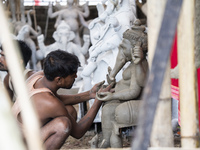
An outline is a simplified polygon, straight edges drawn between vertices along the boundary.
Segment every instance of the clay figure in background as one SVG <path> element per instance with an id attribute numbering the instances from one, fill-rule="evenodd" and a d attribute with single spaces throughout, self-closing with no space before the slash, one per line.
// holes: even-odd
<path id="1" fill-rule="evenodd" d="M 90 13 L 88 5 L 88 1 L 84 6 L 84 12 L 81 11 L 78 7 L 74 5 L 74 0 L 67 0 L 67 7 L 58 11 L 57 11 L 53 13 L 52 7 L 52 3 L 49 4 L 48 15 L 51 18 L 56 18 L 57 16 L 56 22 L 54 26 L 56 29 L 61 22 L 63 20 L 69 25 L 71 29 L 75 34 L 74 43 L 81 45 L 81 39 L 79 33 L 79 29 L 81 25 L 87 28 L 88 28 L 88 24 L 87 23 L 84 19 L 84 18 L 88 17 Z"/>
<path id="2" fill-rule="evenodd" d="M 82 73 L 82 75 L 84 82 L 84 91 L 91 88 L 91 86 L 100 81 L 105 79 L 107 72 L 107 67 L 110 65 L 112 69 L 115 63 L 115 59 L 117 56 L 118 51 L 118 47 L 122 40 L 122 35 L 125 30 L 129 29 L 131 24 L 131 20 L 132 20 L 130 16 L 131 12 L 130 4 L 129 0 L 117 1 L 112 0 L 107 2 L 106 10 L 105 8 L 104 10 L 103 4 L 98 4 L 97 7 L 98 13 L 98 17 L 91 21 L 88 27 L 90 31 L 91 40 L 92 46 L 89 50 L 89 55 L 88 64 L 84 69 Z M 100 110 L 95 120 L 95 122 L 100 122 L 101 118 L 101 110 Z M 116 78 L 118 80 L 122 79 L 121 78 L 121 74 L 119 73 Z M 90 107 L 93 103 L 93 100 L 89 100 Z"/>
<path id="3" fill-rule="evenodd" d="M 24 25 L 28 25 L 32 27 L 32 22 L 30 14 L 34 12 L 31 8 L 30 10 L 27 11 L 27 22 L 25 17 L 25 20 L 20 20 L 11 22 L 13 23 L 13 32 L 16 36 L 17 35 L 19 31 Z"/>
<path id="4" fill-rule="evenodd" d="M 122 36 L 124 31 L 130 28 L 131 24 L 131 19 L 132 21 L 136 18 L 132 19 L 130 13 L 131 15 L 130 1 L 128 0 L 118 1 L 120 2 L 111 0 L 107 2 L 107 6 L 105 10 L 101 4 L 97 5 L 98 13 L 99 17 L 98 17 L 92 21 L 89 25 L 90 34 L 91 40 L 92 45 L 89 50 L 89 55 L 88 64 L 84 69 L 82 75 L 85 80 L 87 80 L 84 85 L 85 85 L 84 90 L 90 89 L 92 85 L 89 84 L 94 84 L 102 80 L 104 80 L 107 72 L 108 63 L 112 68 L 114 66 L 116 57 L 118 52 L 118 47 L 122 40 Z M 120 16 L 122 20 L 118 21 Z M 94 74 L 93 75 L 92 79 L 90 79 L 92 74 Z M 120 75 L 119 75 L 118 79 L 121 79 Z M 103 1 L 104 3 L 107 1 Z M 98 75 L 98 77 L 95 76 Z"/>
<path id="5" fill-rule="evenodd" d="M 93 22 L 91 23 L 89 28 L 91 28 L 93 25 L 94 24 L 98 22 L 105 22 L 108 18 L 109 20 L 109 16 L 116 17 L 120 23 L 121 27 L 122 26 L 120 30 L 119 29 L 119 33 L 121 36 L 122 38 L 123 33 L 128 29 L 130 29 L 130 26 L 133 25 L 134 22 L 136 18 L 136 11 L 135 0 L 102 0 L 102 5 L 101 3 L 97 4 L 97 8 L 99 17 L 93 20 Z M 106 7 L 104 10 L 104 6 L 106 2 Z"/>
<path id="6" fill-rule="evenodd" d="M 9 0 L 10 8 L 11 9 L 12 21 L 13 22 L 19 21 L 19 18 L 21 18 L 22 19 L 20 19 L 22 23 L 25 23 L 26 22 L 24 10 L 25 10 L 24 7 L 24 0 Z M 21 10 L 16 10 L 17 8 L 17 5 L 19 5 L 18 8 Z M 19 13 L 20 15 L 20 17 L 19 17 Z M 18 16 L 16 16 L 17 14 Z"/>
<path id="7" fill-rule="evenodd" d="M 116 82 L 116 84 L 114 88 L 115 92 L 114 93 L 108 92 L 101 92 L 96 95 L 99 100 L 106 101 L 102 108 L 102 125 L 103 139 L 104 143 L 102 143 L 102 148 L 112 147 L 117 148 L 122 147 L 122 141 L 120 133 L 120 128 L 130 126 L 137 125 L 137 121 L 139 110 L 141 96 L 142 92 L 145 82 L 148 70 L 148 64 L 146 59 L 147 47 L 147 36 L 145 32 L 144 33 L 145 28 L 140 25 L 138 20 L 135 25 L 131 29 L 126 31 L 123 35 L 124 38 L 121 45 L 119 47 L 119 51 L 114 69 L 109 68 L 109 73 L 107 77 L 108 82 L 115 82 L 115 76 L 122 68 L 127 62 L 130 62 L 129 66 L 123 71 L 123 77 L 120 81 Z"/>
<path id="8" fill-rule="evenodd" d="M 69 25 L 64 21 L 61 21 L 61 22 L 58 26 L 56 31 L 53 34 L 53 38 L 55 39 L 55 43 L 45 46 L 44 41 L 44 36 L 42 35 L 38 37 L 38 43 L 40 50 L 37 51 L 37 59 L 41 60 L 45 58 L 47 54 L 56 49 L 60 49 L 66 51 L 75 55 L 78 57 L 82 67 L 86 66 L 85 65 L 85 58 L 84 56 L 88 51 L 90 43 L 90 39 L 89 35 L 84 35 L 83 39 L 84 41 L 84 43 L 82 47 L 81 46 L 74 43 L 72 41 L 75 37 L 75 35 L 73 31 L 71 31 L 71 29 Z"/>
<path id="9" fill-rule="evenodd" d="M 84 92 L 85 91 L 90 88 L 94 84 L 98 82 L 106 79 L 105 77 L 107 73 L 107 69 L 109 65 L 110 66 L 113 67 L 115 63 L 115 59 L 117 56 L 118 51 L 118 47 L 121 42 L 121 39 L 118 33 L 119 30 L 121 26 L 119 25 L 118 20 L 114 17 L 113 17 L 108 20 L 107 20 L 105 25 L 100 28 L 101 29 L 96 31 L 98 31 L 100 36 L 97 36 L 98 40 L 95 44 L 90 47 L 89 52 L 89 56 L 88 63 L 84 68 L 82 72 L 82 77 L 84 82 L 83 87 Z M 100 122 L 101 116 L 101 108 L 97 116 L 94 121 L 96 122 Z M 88 105 L 92 106 L 94 100 L 90 100 Z M 117 78 L 119 79 L 121 78 L 120 74 Z"/>
<path id="10" fill-rule="evenodd" d="M 97 39 L 98 37 L 98 42 L 97 42 L 89 48 L 89 57 L 87 66 L 84 69 L 82 73 L 83 79 L 85 79 L 85 85 L 84 90 L 90 89 L 92 85 L 91 83 L 94 82 L 96 83 L 97 82 L 100 80 L 104 80 L 105 78 L 106 72 L 105 74 L 104 71 L 105 69 L 107 73 L 107 69 L 106 69 L 109 65 L 113 67 L 115 63 L 115 59 L 114 61 L 113 58 L 116 58 L 118 51 L 118 47 L 121 42 L 121 39 L 118 33 L 121 27 L 119 24 L 118 20 L 114 17 L 113 17 L 109 19 L 111 20 L 107 20 L 106 24 L 97 30 L 96 35 L 98 36 L 94 37 Z M 98 75 L 94 72 L 99 70 L 101 73 L 99 71 Z M 92 74 L 94 74 L 93 77 L 92 79 Z M 100 67 L 100 69 L 97 68 Z"/>
<path id="11" fill-rule="evenodd" d="M 32 38 L 37 38 L 37 35 L 38 37 L 41 33 L 41 30 L 38 25 L 38 32 L 33 29 L 30 25 L 26 24 L 19 30 L 17 37 L 18 40 L 22 40 L 23 41 L 29 46 L 32 51 L 32 54 L 30 62 L 30 68 L 34 70 L 38 70 L 37 66 L 36 51 L 36 47 L 35 43 Z"/>

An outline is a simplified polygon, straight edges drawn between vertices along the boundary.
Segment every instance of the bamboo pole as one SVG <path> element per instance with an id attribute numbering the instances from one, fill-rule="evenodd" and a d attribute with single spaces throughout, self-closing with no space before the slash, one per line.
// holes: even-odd
<path id="1" fill-rule="evenodd" d="M 196 147 L 196 139 L 194 138 L 196 135 L 197 128 L 196 121 L 196 109 L 195 78 L 194 56 L 194 0 L 184 0 L 181 14 L 178 26 L 178 52 L 179 74 L 179 80 L 180 96 L 181 128 L 181 144 L 183 148 L 192 148 Z"/>
<path id="2" fill-rule="evenodd" d="M 171 91 L 170 86 L 171 88 L 170 75 L 170 70 L 169 66 L 170 64 L 168 61 L 168 67 L 167 67 L 164 79 L 162 86 L 162 89 L 160 95 L 159 102 L 157 108 L 151 135 L 150 143 L 151 147 L 165 147 L 165 146 L 169 147 L 173 147 L 173 136 L 171 124 Z M 155 50 L 156 45 L 161 23 L 162 22 L 164 10 L 165 10 L 166 0 L 159 0 L 161 1 L 154 0 L 150 0 L 152 1 L 147 1 L 148 9 L 148 36 L 149 48 L 148 46 L 149 54 L 149 64 L 151 67 L 151 64 Z"/>
<path id="3" fill-rule="evenodd" d="M 38 150 L 43 149 L 42 147 L 42 143 L 40 139 L 39 123 L 37 119 L 36 114 L 34 110 L 31 102 L 29 98 L 23 74 L 23 69 L 19 62 L 20 62 L 18 49 L 16 47 L 11 39 L 9 28 L 8 29 L 9 26 L 7 22 L 7 18 L 6 17 L 2 6 L 0 2 L 0 20 L 1 20 L 0 37 L 6 42 L 2 43 L 3 45 L 4 51 L 6 56 L 6 60 L 9 70 L 10 75 L 11 75 L 14 86 L 15 89 L 19 99 L 20 106 L 22 109 L 22 113 L 21 111 L 23 123 L 25 131 L 25 134 L 29 150 Z"/>
<path id="4" fill-rule="evenodd" d="M 11 112 L 11 101 L 6 92 L 4 88 L 3 90 L 3 86 L 4 85 L 0 84 L 0 98 L 1 96 L 0 105 L 0 134 L 0 149 L 3 150 L 25 150 L 25 146 L 23 142 L 22 137 L 20 134 L 19 129 Z"/>

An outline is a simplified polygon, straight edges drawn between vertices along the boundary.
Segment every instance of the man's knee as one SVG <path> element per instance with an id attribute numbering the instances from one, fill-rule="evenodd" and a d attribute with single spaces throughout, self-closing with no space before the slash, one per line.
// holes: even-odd
<path id="1" fill-rule="evenodd" d="M 70 118 L 64 117 L 60 117 L 56 118 L 55 122 L 56 120 L 56 132 L 58 132 L 65 133 L 65 134 L 71 131 L 72 125 L 70 120 L 68 119 Z"/>

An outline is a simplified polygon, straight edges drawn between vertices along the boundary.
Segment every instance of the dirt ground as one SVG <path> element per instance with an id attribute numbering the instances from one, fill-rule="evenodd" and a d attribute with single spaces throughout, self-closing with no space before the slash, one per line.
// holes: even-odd
<path id="1" fill-rule="evenodd" d="M 62 147 L 61 150 L 70 149 L 90 149 L 91 147 L 90 143 L 89 142 L 96 134 L 95 129 L 93 127 L 80 139 L 76 139 L 70 136 L 66 141 Z M 124 136 L 123 141 L 123 146 L 124 148 L 129 147 L 130 147 L 131 139 L 127 137 L 126 139 Z M 98 130 L 97 130 L 99 138 L 98 139 L 98 144 L 99 146 L 102 140 L 102 134 L 99 124 L 98 126 Z"/>
<path id="2" fill-rule="evenodd" d="M 91 149 L 91 146 L 89 142 L 96 134 L 95 135 L 95 131 L 93 127 L 80 139 L 76 139 L 70 136 L 66 141 L 62 147 L 61 150 L 72 149 Z M 123 148 L 126 148 L 131 147 L 132 138 L 130 134 L 130 136 L 125 136 L 125 133 L 123 136 Z M 180 136 L 174 135 L 174 147 L 181 147 Z M 97 129 L 101 131 L 98 131 L 99 138 L 98 143 L 99 146 L 102 140 L 102 134 L 101 129 L 99 129 L 100 127 Z M 128 133 L 131 134 L 133 133 Z"/>

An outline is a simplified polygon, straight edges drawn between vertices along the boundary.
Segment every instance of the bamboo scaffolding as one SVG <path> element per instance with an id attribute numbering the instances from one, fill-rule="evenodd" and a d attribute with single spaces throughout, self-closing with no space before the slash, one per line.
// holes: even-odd
<path id="1" fill-rule="evenodd" d="M 169 147 L 173 147 L 174 143 L 173 142 L 173 136 L 171 124 L 171 93 L 170 70 L 169 65 L 170 63 L 168 61 L 168 67 L 167 67 L 164 79 L 162 86 L 162 88 L 159 99 L 160 99 L 157 108 L 152 129 L 151 138 L 150 140 L 151 146 L 156 147 L 164 147 L 168 146 Z M 148 46 L 149 61 L 152 62 L 153 57 L 155 50 L 156 45 L 159 31 L 160 31 L 160 26 L 162 21 L 164 10 L 165 10 L 166 0 L 159 0 L 161 1 L 154 0 L 150 0 L 152 1 L 147 1 L 148 9 L 148 40 L 149 48 Z M 151 67 L 151 62 L 150 65 Z"/>
<path id="2" fill-rule="evenodd" d="M 147 149 L 150 150 L 200 150 L 200 148 L 186 148 L 172 147 L 151 147 Z M 106 149 L 99 149 L 102 150 L 131 150 L 131 148 L 108 148 Z M 89 150 L 87 149 L 59 149 L 62 150 Z M 92 150 L 98 150 L 96 149 L 89 149 Z"/>
<path id="3" fill-rule="evenodd" d="M 178 26 L 178 52 L 179 74 L 179 80 L 180 96 L 181 128 L 181 144 L 183 148 L 195 148 L 196 146 L 196 139 L 195 139 L 197 131 L 196 118 L 196 101 L 195 80 L 195 76 L 194 55 L 194 4 L 195 0 L 184 0 L 181 14 Z M 190 137 L 192 138 L 187 138 Z"/>
<path id="4" fill-rule="evenodd" d="M 11 101 L 6 92 L 4 88 L 3 90 L 3 84 L 0 84 L 0 98 L 1 96 L 0 105 L 0 123 L 1 121 L 0 128 L 0 149 L 3 150 L 25 150 L 25 147 L 20 134 L 19 129 L 11 112 Z"/>
<path id="5" fill-rule="evenodd" d="M 35 112 L 32 104 L 29 98 L 23 74 L 23 68 L 21 64 L 20 66 L 19 51 L 16 46 L 11 39 L 8 22 L 6 17 L 1 2 L 0 5 L 0 18 L 1 22 L 0 35 L 0 39 L 4 39 L 4 43 L 2 43 L 6 57 L 7 64 L 9 69 L 9 72 L 12 78 L 13 84 L 19 99 L 20 106 L 22 109 L 22 113 L 21 111 L 23 123 L 25 131 L 25 134 L 29 150 L 38 150 L 43 149 L 41 140 L 40 139 L 39 123 Z"/>

